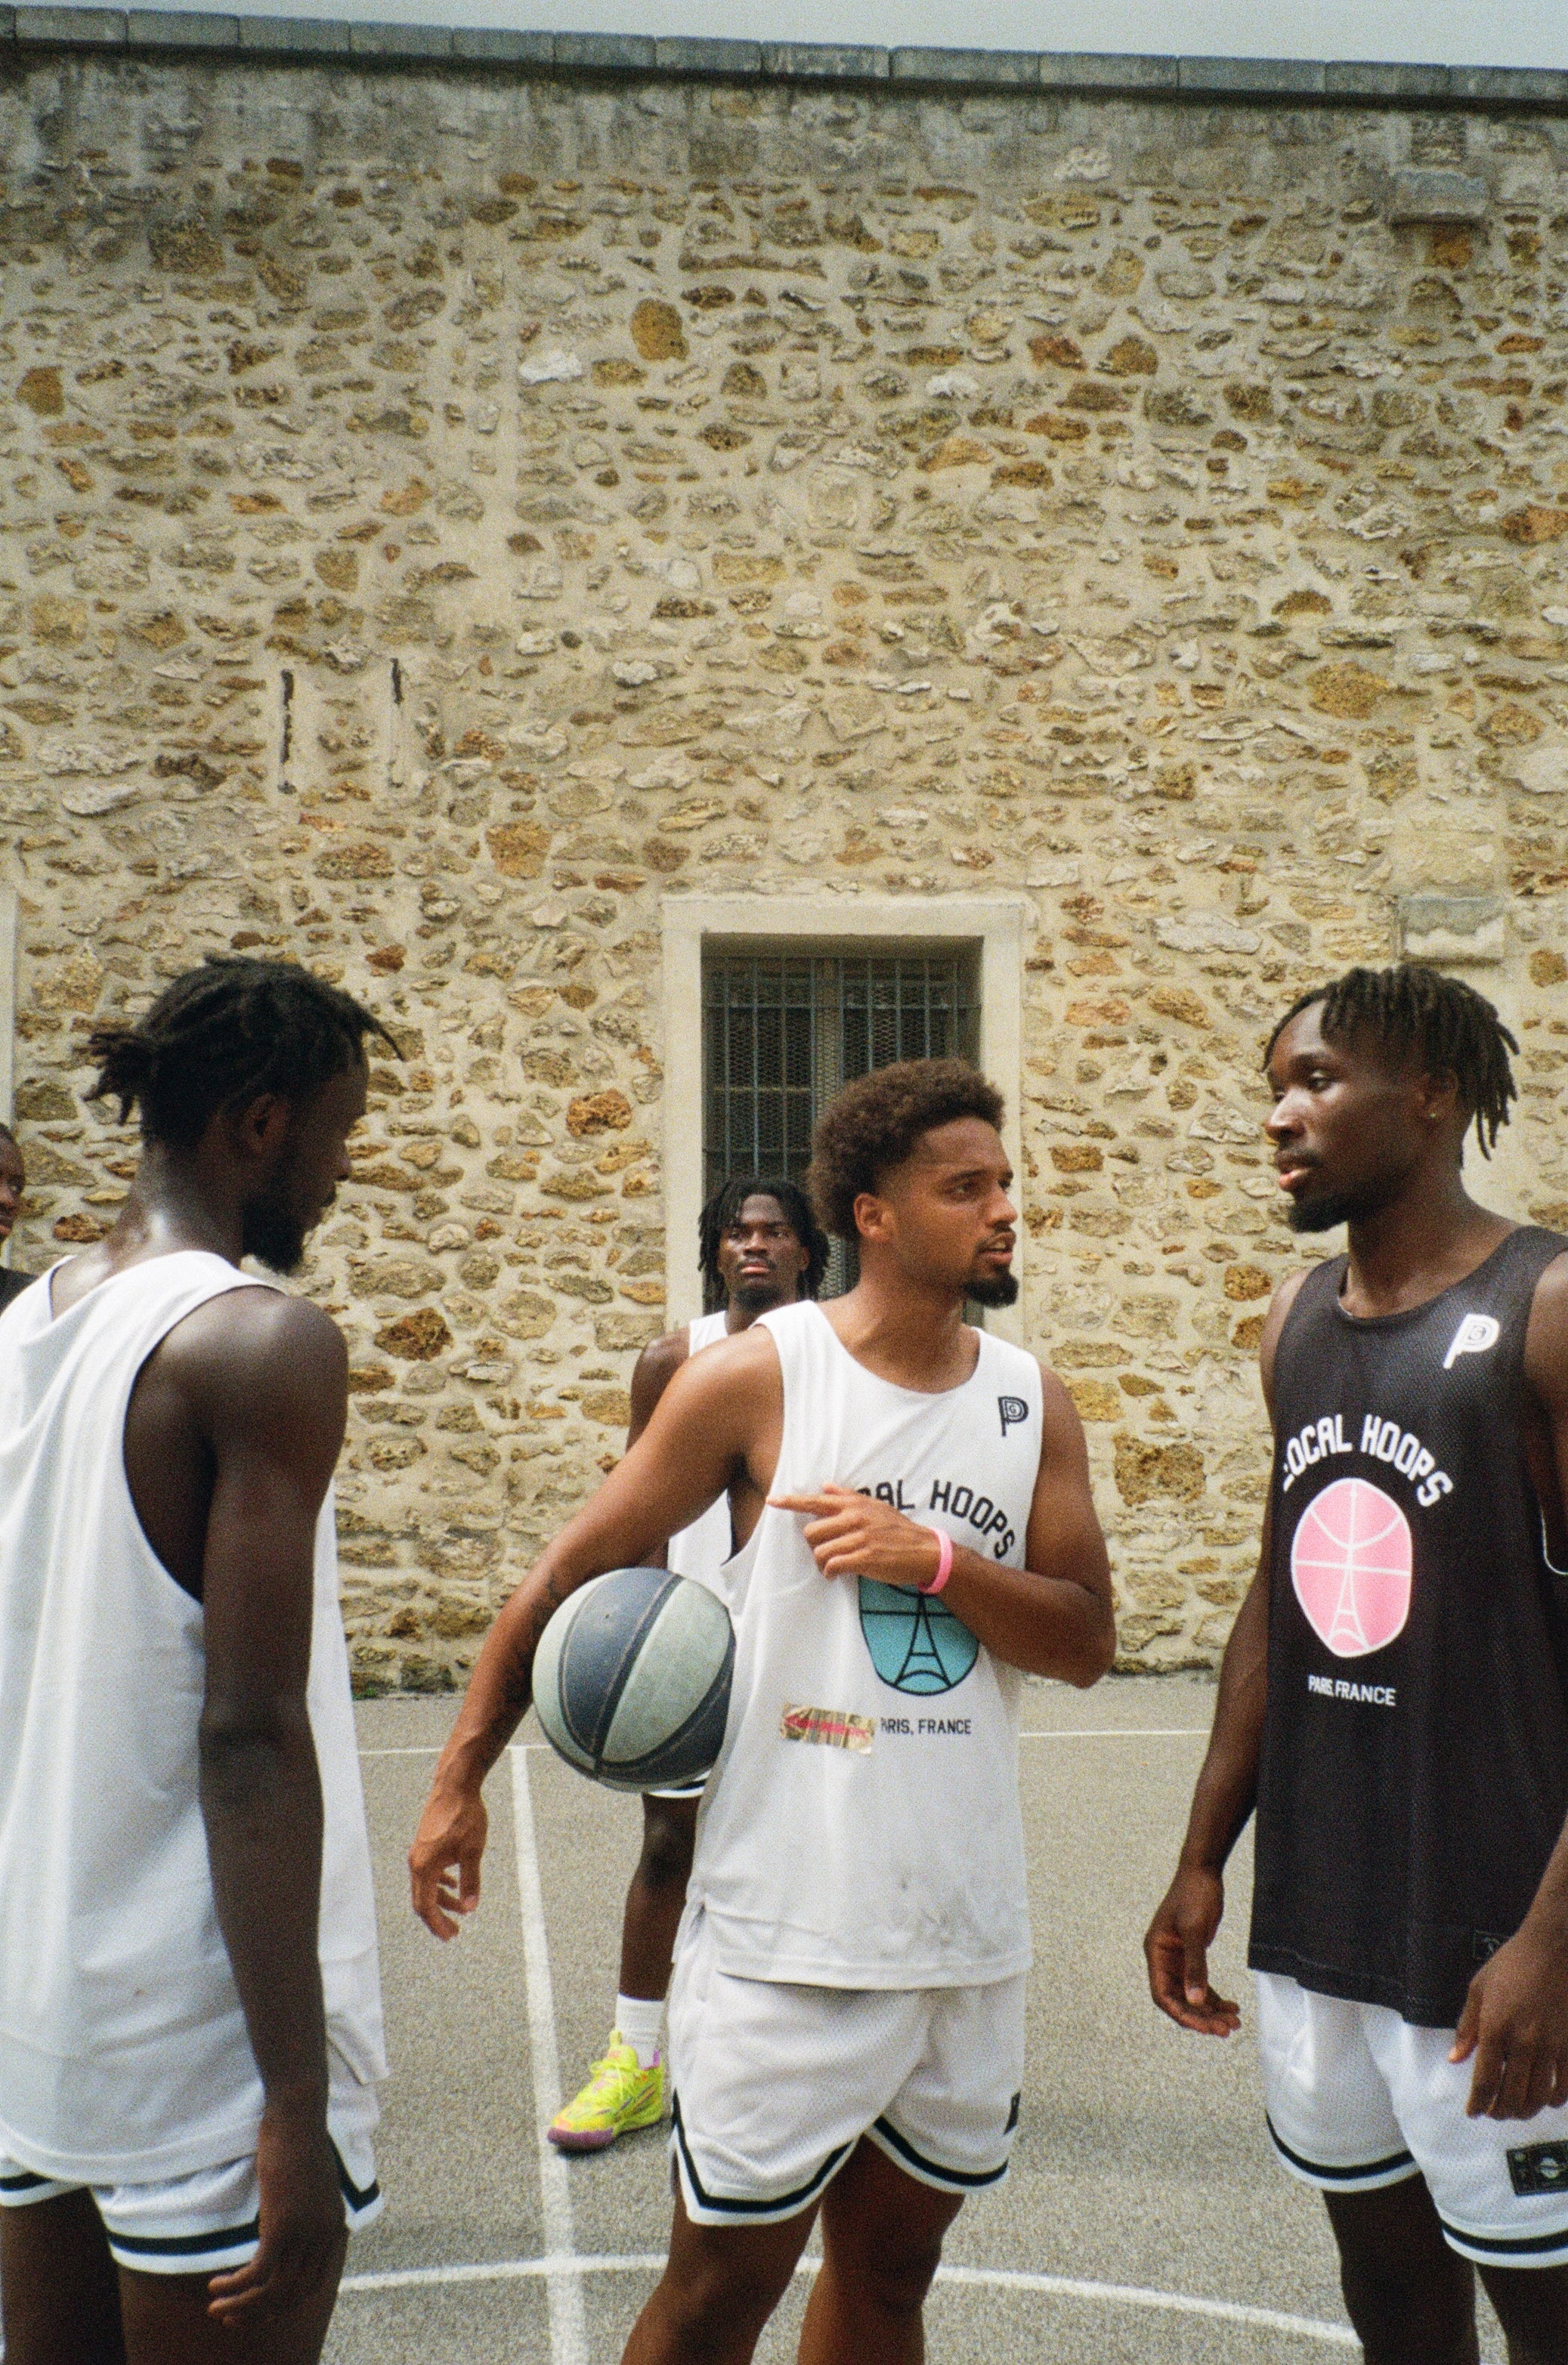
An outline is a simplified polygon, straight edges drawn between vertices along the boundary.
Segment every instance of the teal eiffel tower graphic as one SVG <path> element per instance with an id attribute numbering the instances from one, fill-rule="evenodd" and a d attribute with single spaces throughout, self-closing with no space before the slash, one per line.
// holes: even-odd
<path id="1" fill-rule="evenodd" d="M 913 1691 L 946 1689 L 950 1680 L 933 1631 L 928 1600 L 916 1596 L 916 1613 L 911 1626 L 909 1645 L 894 1681 L 896 1689 Z"/>
<path id="2" fill-rule="evenodd" d="M 877 1674 L 883 1682 L 906 1696 L 925 1697 L 946 1692 L 962 1683 L 974 1666 L 980 1648 L 976 1638 L 943 1602 L 926 1598 L 913 1590 L 862 1577 L 857 1583 L 861 1628 Z"/>

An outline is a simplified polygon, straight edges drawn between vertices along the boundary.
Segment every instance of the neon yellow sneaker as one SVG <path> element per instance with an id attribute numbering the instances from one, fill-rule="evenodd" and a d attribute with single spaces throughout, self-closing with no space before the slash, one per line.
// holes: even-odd
<path id="1" fill-rule="evenodd" d="M 618 2032 L 613 2032 L 605 2057 L 594 2064 L 590 2080 L 557 2115 L 547 2129 L 548 2140 L 566 2151 L 592 2151 L 609 2146 L 621 2135 L 655 2124 L 663 2117 L 665 2076 L 662 2061 L 640 2068 L 634 2048 L 622 2042 Z"/>

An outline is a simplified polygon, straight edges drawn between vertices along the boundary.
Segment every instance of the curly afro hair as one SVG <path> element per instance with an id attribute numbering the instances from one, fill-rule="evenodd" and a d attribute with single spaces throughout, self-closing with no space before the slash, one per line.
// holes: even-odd
<path id="1" fill-rule="evenodd" d="M 809 1181 L 812 1200 L 826 1231 L 850 1242 L 858 1237 L 854 1210 L 858 1194 L 877 1192 L 884 1176 L 908 1160 L 923 1134 L 960 1118 L 978 1118 L 1000 1130 L 1005 1104 L 997 1089 L 965 1061 L 952 1058 L 905 1061 L 879 1068 L 849 1083 L 825 1109 L 814 1131 Z"/>

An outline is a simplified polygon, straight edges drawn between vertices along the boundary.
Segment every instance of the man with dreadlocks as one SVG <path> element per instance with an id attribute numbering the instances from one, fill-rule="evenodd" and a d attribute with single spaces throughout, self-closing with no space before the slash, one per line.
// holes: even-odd
<path id="1" fill-rule="evenodd" d="M 1505 2328 L 1512 2365 L 1568 2365 L 1568 1240 L 1480 1208 L 1462 1184 L 1462 1149 L 1471 1125 L 1485 1155 L 1510 1113 L 1514 1037 L 1469 986 L 1412 963 L 1383 972 L 1357 970 L 1299 1000 L 1273 1032 L 1265 1064 L 1275 1105 L 1265 1125 L 1296 1232 L 1349 1225 L 1348 1253 L 1286 1278 L 1264 1323 L 1260 1363 L 1276 1442 L 1259 1571 L 1226 1648 L 1214 1729 L 1176 1877 L 1145 1940 L 1154 2001 L 1183 2028 L 1226 2037 L 1240 2015 L 1208 1980 L 1227 1854 L 1256 1810 L 1256 1877 L 1250 1946 L 1270 2135 L 1285 2168 L 1323 2191 L 1338 2247 L 1347 2307 L 1372 2365 L 1474 2365 L 1476 2270 Z"/>
<path id="2" fill-rule="evenodd" d="M 625 1899 L 616 2021 L 603 2058 L 595 2064 L 588 2084 L 559 2113 L 547 2131 L 552 2143 L 572 2152 L 602 2149 L 622 2135 L 656 2124 L 665 2109 L 665 2070 L 659 2039 L 676 1938 L 692 1862 L 698 1804 L 706 1784 L 644 1793 L 644 1845 Z M 676 1372 L 703 1349 L 742 1331 L 776 1307 L 817 1296 L 831 1249 L 802 1189 L 787 1181 L 743 1176 L 726 1181 L 706 1201 L 699 1220 L 700 1262 L 709 1312 L 645 1349 L 633 1373 L 628 1450 L 636 1443 Z M 711 1585 L 733 1551 L 729 1501 L 724 1496 L 670 1540 L 663 1557 L 675 1572 Z"/>
<path id="3" fill-rule="evenodd" d="M 333 2308 L 349 2227 L 380 2208 L 370 2142 L 384 2058 L 371 1872 L 338 1597 L 331 1483 L 347 1411 L 345 1344 L 325 1313 L 240 1271 L 246 1254 L 288 1273 L 347 1173 L 346 1137 L 365 1107 L 367 1010 L 294 964 L 224 958 L 175 980 L 136 1025 L 93 1034 L 98 1097 L 140 1112 L 142 1160 L 108 1237 L 20 1296 L 0 1318 L 0 2270 L 6 2354 L 17 2365 L 314 2365 Z"/>

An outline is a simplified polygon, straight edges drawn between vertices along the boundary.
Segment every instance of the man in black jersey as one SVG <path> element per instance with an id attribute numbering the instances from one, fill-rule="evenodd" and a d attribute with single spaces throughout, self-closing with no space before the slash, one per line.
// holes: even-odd
<path id="1" fill-rule="evenodd" d="M 1259 1569 L 1226 1652 L 1215 1725 L 1177 1873 L 1145 1940 L 1154 2001 L 1184 2028 L 1228 2036 L 1240 2013 L 1209 1984 L 1206 1955 L 1223 1915 L 1223 1865 L 1255 1808 L 1257 1873 L 1250 1948 L 1270 2131 L 1284 2166 L 1324 2192 L 1339 2250 L 1346 2303 L 1371 2365 L 1474 2365 L 1474 2269 L 1504 2324 L 1512 2365 L 1568 2365 L 1568 1241 L 1476 1206 L 1462 1187 L 1462 1148 L 1472 1122 L 1484 1154 L 1509 1114 L 1513 1040 L 1491 1005 L 1462 982 L 1412 964 L 1380 973 L 1359 969 L 1299 1001 L 1275 1029 L 1266 1065 L 1276 1104 L 1265 1124 L 1296 1231 L 1349 1224 L 1349 1253 L 1283 1282 L 1261 1337 L 1262 1378 L 1277 1442 Z"/>

